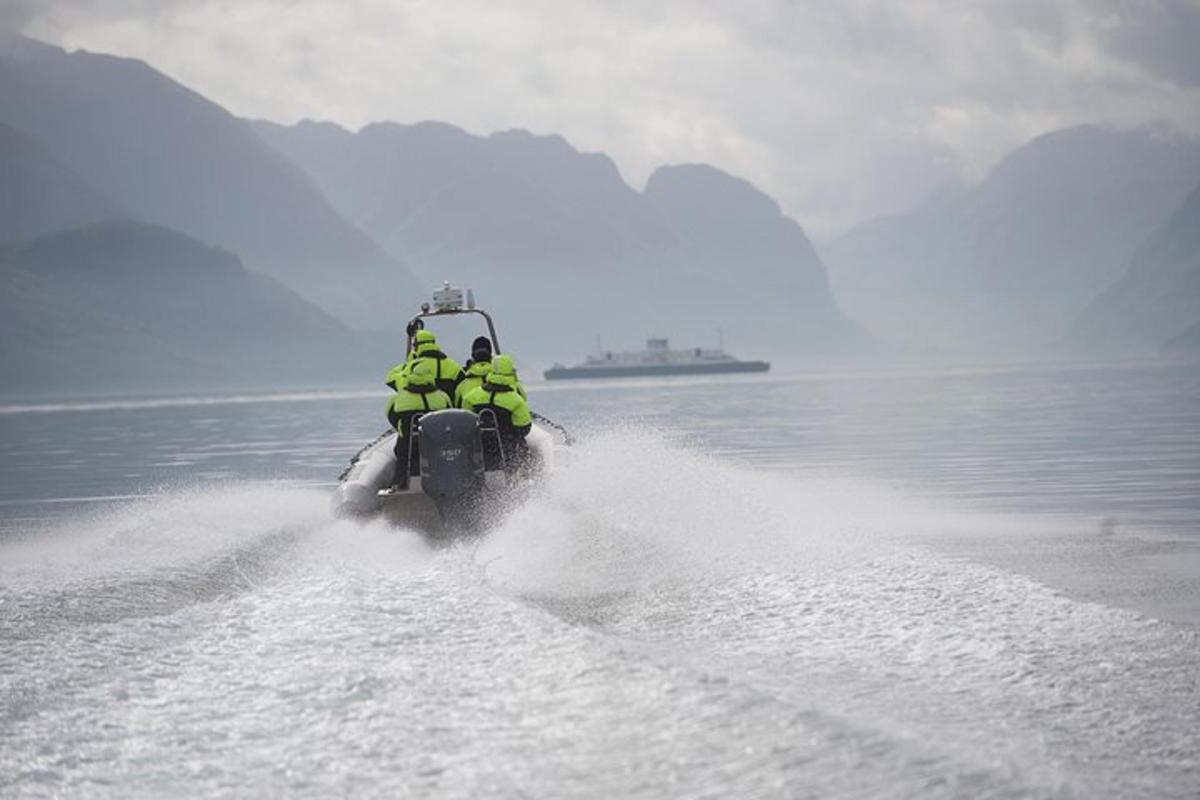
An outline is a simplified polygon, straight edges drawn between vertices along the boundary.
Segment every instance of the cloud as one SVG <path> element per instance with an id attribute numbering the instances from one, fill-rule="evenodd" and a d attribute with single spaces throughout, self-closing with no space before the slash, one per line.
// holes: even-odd
<path id="1" fill-rule="evenodd" d="M 1136 4 L 1125 4 L 1113 12 L 1109 18 L 1107 41 L 1114 53 L 1140 64 L 1155 74 L 1184 87 L 1200 87 L 1200 4 L 1191 0 L 1147 0 Z"/>
<path id="2" fill-rule="evenodd" d="M 513 126 L 563 134 L 579 148 L 609 152 L 635 186 L 658 164 L 703 161 L 751 179 L 818 236 L 831 234 L 869 215 L 904 208 L 943 184 L 978 176 L 1003 153 L 1045 130 L 1097 119 L 1133 123 L 1162 118 L 1188 130 L 1200 130 L 1200 105 L 1192 31 L 1196 8 L 1178 0 L 1016 0 L 1004 3 L 962 3 L 945 0 L 798 2 L 768 0 L 641 3 L 634 0 L 529 0 L 520 4 L 487 0 L 357 0 L 342 2 L 307 0 L 50 0 L 21 20 L 27 32 L 59 44 L 140 57 L 241 115 L 292 121 L 306 117 L 332 119 L 352 127 L 376 120 L 442 119 L 481 133 Z"/>
<path id="3" fill-rule="evenodd" d="M 13 35 L 20 33 L 36 15 L 35 0 L 7 0 L 0 4 L 0 41 L 11 39 Z"/>

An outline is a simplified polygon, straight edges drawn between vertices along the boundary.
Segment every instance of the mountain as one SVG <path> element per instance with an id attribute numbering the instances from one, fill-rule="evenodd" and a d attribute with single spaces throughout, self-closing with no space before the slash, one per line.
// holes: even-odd
<path id="1" fill-rule="evenodd" d="M 918 348 L 1007 351 L 1037 349 L 1061 337 L 1089 300 L 1121 274 L 1136 247 L 1172 212 L 1200 179 L 1200 142 L 1156 125 L 1124 130 L 1090 124 L 1040 136 L 1004 158 L 977 185 L 941 196 L 909 213 L 866 221 L 824 249 L 835 292 L 847 312 L 887 340 Z"/>
<path id="2" fill-rule="evenodd" d="M 704 164 L 659 167 L 651 176 L 643 193 L 688 249 L 678 280 L 707 283 L 712 289 L 708 294 L 715 301 L 710 311 L 719 317 L 722 308 L 734 303 L 742 308 L 769 310 L 788 320 L 788 327 L 772 333 L 791 337 L 786 346 L 801 350 L 810 349 L 805 343 L 834 335 L 847 347 L 866 346 L 866 337 L 837 310 L 823 263 L 798 223 L 783 214 L 777 202 L 747 182 Z"/>
<path id="3" fill-rule="evenodd" d="M 78 51 L 71 52 L 20 37 L 0 47 L 0 121 L 26 134 L 89 185 L 121 205 L 132 217 L 169 227 L 239 253 L 251 268 L 279 278 L 311 301 L 362 328 L 390 324 L 396 307 L 411 308 L 425 293 L 406 266 L 339 215 L 305 173 L 262 142 L 244 121 L 139 61 Z"/>
<path id="4" fill-rule="evenodd" d="M 417 254 L 452 246 L 465 251 L 473 244 L 489 246 L 498 257 L 511 261 L 584 254 L 606 255 L 638 241 L 652 243 L 664 233 L 647 220 L 641 197 L 624 183 L 612 161 L 603 155 L 578 153 L 560 136 L 537 136 L 516 129 L 479 138 L 445 123 L 428 122 L 407 126 L 387 122 L 368 125 L 355 135 L 333 124 L 304 122 L 291 128 L 257 121 L 254 129 L 286 156 L 307 169 L 339 209 L 390 248 Z"/>
<path id="5" fill-rule="evenodd" d="M 759 351 L 826 353 L 862 347 L 864 336 L 833 306 L 823 266 L 799 226 L 782 215 L 777 204 L 746 183 L 706 166 L 659 169 L 643 193 L 629 187 L 607 155 L 579 152 L 560 136 L 541 136 L 517 129 L 479 137 L 443 123 L 373 124 L 353 133 L 330 123 L 304 122 L 291 127 L 256 121 L 255 130 L 289 159 L 304 167 L 344 215 L 387 246 L 407 255 L 428 284 L 448 280 L 473 286 L 482 304 L 507 310 L 505 326 L 515 325 L 520 350 L 569 359 L 580 356 L 599 332 L 614 347 L 638 346 L 648 334 L 671 335 L 680 345 L 707 344 L 723 324 L 736 344 Z M 736 223 L 706 227 L 702 217 L 710 211 L 684 197 L 692 190 L 712 192 L 711 204 L 731 210 Z M 757 239 L 768 230 L 770 246 Z"/>
<path id="6" fill-rule="evenodd" d="M 1197 337 L 1185 331 L 1200 322 L 1200 189 L 1199 185 L 1162 227 L 1137 250 L 1125 274 L 1093 300 L 1074 323 L 1069 340 L 1075 347 L 1093 352 L 1153 352 L 1161 349 L 1186 349 Z"/>
<path id="7" fill-rule="evenodd" d="M 78 226 L 127 215 L 125 210 L 99 192 L 26 135 L 8 125 L 0 124 L 0 242 L 23 240 L 58 229 Z"/>
<path id="8" fill-rule="evenodd" d="M 74 389 L 88 391 L 142 387 L 284 384 L 309 387 L 316 381 L 372 375 L 373 364 L 348 328 L 272 279 L 247 271 L 235 255 L 168 229 L 127 221 L 114 221 L 42 236 L 27 243 L 0 248 L 0 369 L 10 390 L 30 391 Z"/>

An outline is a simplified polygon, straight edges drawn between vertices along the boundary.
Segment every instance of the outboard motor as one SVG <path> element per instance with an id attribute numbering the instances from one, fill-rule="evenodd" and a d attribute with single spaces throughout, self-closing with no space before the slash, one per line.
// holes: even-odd
<path id="1" fill-rule="evenodd" d="M 468 524 L 474 512 L 477 499 L 484 484 L 484 469 L 483 448 L 477 415 L 469 411 L 458 409 L 448 409 L 424 414 L 419 422 L 421 488 L 436 504 L 445 523 L 459 525 Z"/>

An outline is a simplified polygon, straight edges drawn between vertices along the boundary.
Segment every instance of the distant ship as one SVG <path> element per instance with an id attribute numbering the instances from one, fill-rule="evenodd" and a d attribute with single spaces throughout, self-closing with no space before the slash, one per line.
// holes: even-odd
<path id="1" fill-rule="evenodd" d="M 570 367 L 557 364 L 544 372 L 545 379 L 598 378 L 756 372 L 766 372 L 770 365 L 763 361 L 742 361 L 730 355 L 720 348 L 714 349 L 694 348 L 672 351 L 666 338 L 651 338 L 643 351 L 605 352 L 588 356 L 583 364 Z"/>

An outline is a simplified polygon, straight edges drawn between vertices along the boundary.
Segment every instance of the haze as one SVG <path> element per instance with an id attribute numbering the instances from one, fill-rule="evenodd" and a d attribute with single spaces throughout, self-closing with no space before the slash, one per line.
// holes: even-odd
<path id="1" fill-rule="evenodd" d="M 1200 22 L 1197 3 L 814 3 L 696 4 L 279 3 L 10 2 L 0 52 L 0 184 L 4 342 L 0 352 L 15 394 L 55 388 L 82 362 L 93 385 L 118 389 L 145 382 L 366 381 L 392 358 L 406 316 L 444 279 L 466 285 L 505 320 L 506 340 L 532 370 L 578 359 L 600 336 L 608 348 L 634 348 L 654 334 L 686 347 L 715 344 L 720 326 L 737 354 L 788 363 L 1144 357 L 1193 353 L 1200 343 L 1200 68 L 1194 43 Z M 202 334 L 218 318 L 229 340 Z"/>
<path id="2" fill-rule="evenodd" d="M 1197 800 L 1200 757 L 1200 0 L 867 0 L 788 2 L 505 0 L 0 0 L 0 797 L 729 797 Z M 487 329 L 476 314 L 421 313 L 444 355 L 414 344 L 408 325 L 445 281 L 469 290 L 495 322 L 491 357 L 471 345 Z"/>
<path id="3" fill-rule="evenodd" d="M 513 128 L 561 134 L 581 149 L 608 153 L 635 187 L 662 163 L 704 162 L 744 177 L 773 196 L 820 242 L 869 217 L 906 209 L 939 187 L 978 177 L 1002 155 L 1040 133 L 1081 123 L 1169 121 L 1188 132 L 1200 131 L 1200 5 L 1188 0 L 968 3 L 946 2 L 601 2 L 328 2 L 263 0 L 178 2 L 17 0 L 7 11 L 6 26 L 53 43 L 142 59 L 241 116 L 291 123 L 304 118 L 327 119 L 352 128 L 374 121 L 444 120 L 480 134 Z"/>

